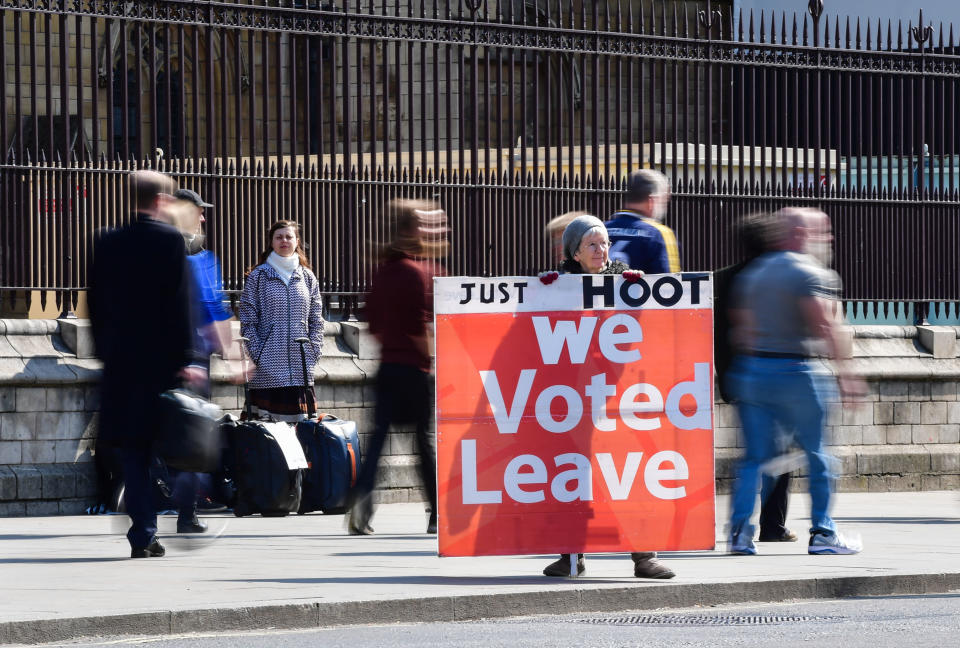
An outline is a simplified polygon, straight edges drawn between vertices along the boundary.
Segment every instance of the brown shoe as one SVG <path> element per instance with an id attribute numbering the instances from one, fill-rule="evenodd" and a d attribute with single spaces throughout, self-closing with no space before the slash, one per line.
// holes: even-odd
<path id="1" fill-rule="evenodd" d="M 559 559 L 544 568 L 543 573 L 545 576 L 556 577 L 570 577 L 570 566 L 571 554 L 561 554 Z M 585 574 L 585 567 L 583 559 L 583 554 L 578 554 L 576 566 L 577 568 L 577 576 Z"/>
<path id="2" fill-rule="evenodd" d="M 650 556 L 637 559 L 634 559 L 634 575 L 639 578 L 662 579 L 669 579 L 675 577 L 675 573 L 668 567 L 662 563 L 654 556 Z"/>
<path id="3" fill-rule="evenodd" d="M 793 542 L 797 541 L 798 537 L 797 535 L 788 529 L 784 528 L 781 532 L 767 533 L 761 532 L 758 541 L 761 542 Z"/>

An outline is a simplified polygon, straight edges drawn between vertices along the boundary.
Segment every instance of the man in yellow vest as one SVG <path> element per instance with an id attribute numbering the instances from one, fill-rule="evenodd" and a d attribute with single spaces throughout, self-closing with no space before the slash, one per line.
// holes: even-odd
<path id="1" fill-rule="evenodd" d="M 616 213 L 605 224 L 610 240 L 609 256 L 611 261 L 620 260 L 633 270 L 640 270 L 647 274 L 675 273 L 680 271 L 678 246 L 672 230 L 661 223 L 666 211 L 670 196 L 670 187 L 666 178 L 658 172 L 644 169 L 632 172 L 628 178 L 623 210 Z M 676 576 L 671 569 L 659 561 L 655 552 L 632 552 L 635 576 L 641 578 L 668 579 Z"/>
<path id="2" fill-rule="evenodd" d="M 610 241 L 609 259 L 621 261 L 634 270 L 640 270 L 647 274 L 680 273 L 679 250 L 675 235 L 671 229 L 662 223 L 670 198 L 670 186 L 666 177 L 654 170 L 644 169 L 632 172 L 628 177 L 623 210 L 612 215 L 610 220 L 605 223 Z"/>

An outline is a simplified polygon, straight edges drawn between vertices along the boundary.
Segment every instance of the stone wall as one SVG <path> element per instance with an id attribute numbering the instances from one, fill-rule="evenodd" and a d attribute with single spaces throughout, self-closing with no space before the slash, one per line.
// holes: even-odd
<path id="1" fill-rule="evenodd" d="M 960 487 L 960 368 L 956 340 L 959 329 L 941 327 L 926 333 L 912 326 L 857 327 L 854 343 L 854 368 L 868 379 L 869 392 L 861 408 L 837 408 L 829 432 L 830 451 L 837 459 L 838 489 L 846 491 L 888 491 L 954 489 Z M 84 320 L 0 320 L 0 516 L 79 514 L 96 499 L 96 487 L 92 453 L 96 433 L 99 363 L 93 358 L 88 329 Z M 316 385 L 321 410 L 358 422 L 363 450 L 372 426 L 373 400 L 372 378 L 376 370 L 377 350 L 361 324 L 329 323 Z M 419 501 L 423 498 L 416 470 L 415 435 L 407 428 L 391 433 L 384 448 L 377 497 L 380 502 Z M 741 450 L 735 408 L 718 402 L 715 413 L 715 438 L 718 493 L 729 492 L 735 461 Z M 227 383 L 223 363 L 213 362 L 214 401 L 235 414 L 243 404 L 243 387 Z M 804 490 L 805 482 L 801 468 L 793 484 L 794 490 Z"/>
<path id="2" fill-rule="evenodd" d="M 98 363 L 90 358 L 79 358 L 64 342 L 57 322 L 50 320 L 0 320 L 0 516 L 76 514 L 91 504 L 96 494 L 96 484 L 91 454 L 95 437 L 95 413 L 99 406 L 97 385 Z"/>

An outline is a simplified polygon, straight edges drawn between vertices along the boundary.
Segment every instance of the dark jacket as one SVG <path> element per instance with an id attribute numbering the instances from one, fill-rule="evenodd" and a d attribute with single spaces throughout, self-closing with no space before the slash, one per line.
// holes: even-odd
<path id="1" fill-rule="evenodd" d="M 644 216 L 637 212 L 627 210 L 615 213 L 605 224 L 610 240 L 610 261 L 620 261 L 628 264 L 631 269 L 640 270 L 648 274 L 680 273 L 679 246 L 672 230 L 658 221 Z"/>
<path id="2" fill-rule="evenodd" d="M 621 261 L 615 260 L 611 260 L 606 267 L 598 274 L 622 274 L 623 272 L 631 269 L 626 264 Z M 560 272 L 564 274 L 584 274 L 584 271 L 578 262 L 570 259 L 566 259 L 561 263 Z"/>
<path id="3" fill-rule="evenodd" d="M 155 432 L 149 422 L 155 419 L 152 412 L 160 392 L 178 385 L 177 374 L 191 359 L 194 327 L 191 318 L 191 276 L 187 263 L 183 238 L 175 228 L 138 214 L 137 220 L 123 228 L 107 233 L 96 243 L 88 296 L 91 321 L 98 356 L 104 363 L 101 392 L 100 440 L 120 445 L 150 444 Z"/>
<path id="4" fill-rule="evenodd" d="M 726 387 L 726 376 L 736 354 L 730 340 L 732 329 L 730 314 L 732 290 L 736 278 L 753 259 L 749 259 L 739 263 L 725 267 L 715 272 L 713 276 L 714 296 L 714 361 L 717 378 L 717 384 L 721 398 L 726 402 L 735 402 Z"/>
<path id="5" fill-rule="evenodd" d="M 433 319 L 433 296 L 432 281 L 423 264 L 402 253 L 395 253 L 379 266 L 374 277 L 372 289 L 366 300 L 366 311 L 370 332 L 378 337 L 381 344 L 381 362 L 414 366 L 427 373 L 431 367 L 431 361 L 412 340 L 426 335 L 426 324 Z"/>

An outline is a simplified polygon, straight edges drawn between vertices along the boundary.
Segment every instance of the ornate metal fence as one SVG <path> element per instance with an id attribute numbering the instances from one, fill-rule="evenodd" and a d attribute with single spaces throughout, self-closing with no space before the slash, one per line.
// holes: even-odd
<path id="1" fill-rule="evenodd" d="M 670 178 L 675 191 L 668 220 L 680 237 L 684 268 L 707 271 L 732 262 L 739 252 L 730 226 L 741 214 L 792 204 L 818 205 L 834 218 L 837 266 L 851 300 L 960 301 L 957 210 L 960 199 L 960 141 L 955 118 L 960 62 L 952 26 L 894 24 L 875 17 L 852 23 L 831 19 L 817 0 L 793 14 L 732 15 L 731 2 L 648 0 L 453 0 L 263 0 L 237 1 L 0 0 L 0 80 L 6 101 L 0 127 L 4 150 L 0 172 L 0 301 L 35 291 L 55 291 L 59 307 L 70 312 L 86 284 L 91 239 L 97 230 L 125 222 L 130 207 L 123 175 L 134 166 L 161 168 L 217 205 L 207 223 L 213 248 L 223 261 L 227 289 L 238 291 L 274 218 L 299 220 L 326 295 L 347 305 L 366 289 L 376 247 L 384 238 L 383 205 L 399 194 L 437 198 L 450 214 L 453 231 L 451 274 L 529 274 L 552 265 L 542 227 L 551 217 L 574 208 L 606 216 L 619 206 L 620 186 L 629 169 L 658 168 Z"/>

